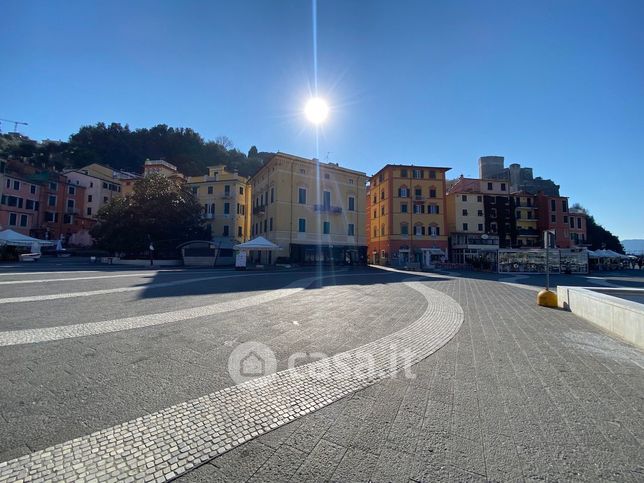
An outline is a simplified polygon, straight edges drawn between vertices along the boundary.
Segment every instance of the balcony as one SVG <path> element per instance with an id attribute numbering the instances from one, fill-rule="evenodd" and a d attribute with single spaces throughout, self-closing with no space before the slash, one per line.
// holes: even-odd
<path id="1" fill-rule="evenodd" d="M 264 215 L 266 210 L 266 206 L 264 205 L 258 205 L 260 206 L 255 206 L 253 209 L 253 215 Z"/>
<path id="2" fill-rule="evenodd" d="M 203 216 L 204 219 L 210 220 L 214 219 L 214 213 L 204 213 Z"/>
<path id="3" fill-rule="evenodd" d="M 224 192 L 223 196 L 222 194 L 221 197 L 223 199 L 228 199 L 232 198 L 232 196 L 231 192 Z"/>
<path id="4" fill-rule="evenodd" d="M 337 206 L 333 206 L 324 204 L 315 204 L 314 207 L 314 211 L 319 212 L 323 212 L 327 213 L 338 214 L 342 213 L 342 208 Z"/>

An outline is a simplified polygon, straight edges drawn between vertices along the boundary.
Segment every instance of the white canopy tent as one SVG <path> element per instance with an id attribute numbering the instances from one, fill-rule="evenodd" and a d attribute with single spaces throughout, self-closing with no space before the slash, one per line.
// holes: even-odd
<path id="1" fill-rule="evenodd" d="M 25 235 L 19 233 L 9 229 L 0 232 L 0 245 L 4 245 L 24 247 L 33 247 L 36 243 L 40 246 L 52 246 L 56 244 L 56 242 L 46 240 L 42 240 Z"/>
<path id="2" fill-rule="evenodd" d="M 256 238 L 241 244 L 234 245 L 234 250 L 247 251 L 255 250 L 258 251 L 276 251 L 282 248 L 261 236 L 256 237 Z"/>

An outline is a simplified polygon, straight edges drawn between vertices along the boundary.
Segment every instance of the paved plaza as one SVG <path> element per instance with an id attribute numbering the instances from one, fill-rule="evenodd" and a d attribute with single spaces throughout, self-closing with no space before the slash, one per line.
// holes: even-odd
<path id="1" fill-rule="evenodd" d="M 217 269 L 134 269 L 46 259 L 36 264 L 0 267 L 0 480 L 91 481 L 293 481 L 587 480 L 643 481 L 644 477 L 644 353 L 570 313 L 536 306 L 535 293 L 543 277 L 452 273 L 418 274 L 372 268 L 300 269 L 248 273 Z M 606 276 L 552 276 L 554 284 L 644 287 L 644 278 L 634 271 Z M 240 369 L 254 358 L 269 375 L 251 378 Z"/>

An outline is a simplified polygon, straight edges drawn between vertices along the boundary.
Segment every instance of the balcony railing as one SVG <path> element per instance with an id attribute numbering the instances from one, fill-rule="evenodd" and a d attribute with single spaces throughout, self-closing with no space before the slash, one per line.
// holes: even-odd
<path id="1" fill-rule="evenodd" d="M 208 220 L 214 219 L 214 213 L 204 213 L 203 216 L 204 219 L 210 219 Z"/>
<path id="2" fill-rule="evenodd" d="M 232 196 L 231 192 L 223 192 L 225 193 L 221 195 L 222 200 L 223 199 L 230 199 Z"/>
<path id="3" fill-rule="evenodd" d="M 319 212 L 333 213 L 336 214 L 342 213 L 342 208 L 337 206 L 333 206 L 324 204 L 315 204 L 314 207 L 314 211 Z"/>
<path id="4" fill-rule="evenodd" d="M 264 205 L 258 205 L 260 206 L 255 206 L 253 209 L 253 214 L 256 215 L 263 215 L 265 214 L 266 206 Z"/>

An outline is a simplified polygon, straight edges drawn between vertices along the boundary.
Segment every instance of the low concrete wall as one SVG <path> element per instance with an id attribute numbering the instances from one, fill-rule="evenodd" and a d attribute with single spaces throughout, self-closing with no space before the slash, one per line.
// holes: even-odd
<path id="1" fill-rule="evenodd" d="M 619 298 L 615 295 L 632 295 L 639 296 L 644 295 L 644 289 L 618 288 L 602 288 L 559 286 L 557 292 L 559 306 L 566 309 L 583 318 L 617 335 L 639 347 L 644 349 L 644 305 L 636 302 Z"/>

